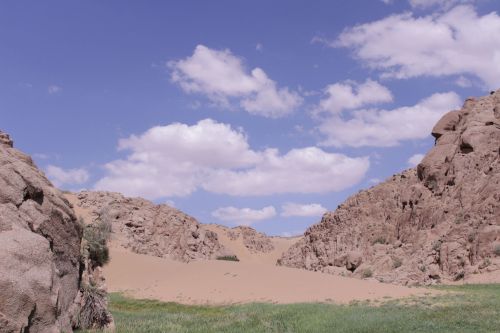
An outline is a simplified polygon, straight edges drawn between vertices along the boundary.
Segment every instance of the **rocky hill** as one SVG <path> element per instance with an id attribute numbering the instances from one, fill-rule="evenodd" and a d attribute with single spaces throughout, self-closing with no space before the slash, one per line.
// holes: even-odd
<path id="1" fill-rule="evenodd" d="M 304 234 L 304 238 L 284 253 L 278 264 L 348 276 L 374 277 L 382 281 L 404 284 L 430 284 L 445 280 L 460 280 L 470 275 L 500 270 L 500 90 L 484 97 L 467 99 L 462 109 L 447 113 L 435 126 L 432 133 L 436 140 L 435 145 L 417 167 L 396 175 L 382 183 L 349 198 L 334 211 L 325 214 L 320 223 L 309 228 Z"/>
<path id="2" fill-rule="evenodd" d="M 264 234 L 259 232 L 252 228 L 247 226 L 238 226 L 227 230 L 227 235 L 231 240 L 235 240 L 241 238 L 244 245 L 250 252 L 254 253 L 258 253 L 260 252 L 265 253 L 270 252 L 274 250 L 274 246 L 271 238 Z"/>
<path id="3" fill-rule="evenodd" d="M 147 254 L 186 262 L 199 259 L 214 259 L 218 256 L 231 254 L 221 245 L 215 232 L 204 229 L 196 219 L 176 209 L 164 204 L 157 205 L 147 200 L 140 198 L 128 198 L 118 193 L 84 191 L 76 194 L 67 193 L 66 196 L 73 204 L 77 213 L 89 222 L 103 220 L 111 221 L 112 227 L 112 244 L 121 246 L 139 254 Z"/>
<path id="4" fill-rule="evenodd" d="M 59 190 L 55 189 L 34 164 L 30 157 L 13 148 L 13 142 L 7 134 L 0 132 L 0 332 L 71 332 L 78 324 L 80 310 L 85 301 L 82 291 L 82 281 L 91 279 L 94 272 L 93 268 L 87 267 L 81 255 L 82 230 L 70 205 Z M 110 315 L 105 321 L 111 320 Z"/>

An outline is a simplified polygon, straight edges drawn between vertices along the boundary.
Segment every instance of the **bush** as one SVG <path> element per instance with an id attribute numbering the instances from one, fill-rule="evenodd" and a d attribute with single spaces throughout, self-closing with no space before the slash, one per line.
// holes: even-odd
<path id="1" fill-rule="evenodd" d="M 442 243 L 441 240 L 438 240 L 433 243 L 432 248 L 434 251 L 439 252 L 441 248 Z"/>
<path id="2" fill-rule="evenodd" d="M 371 269 L 369 268 L 367 268 L 363 270 L 362 275 L 363 278 L 369 278 L 373 276 L 373 273 Z"/>
<path id="3" fill-rule="evenodd" d="M 400 258 L 393 258 L 393 268 L 395 269 L 401 267 L 403 262 L 402 261 Z"/>
<path id="4" fill-rule="evenodd" d="M 372 245 L 379 244 L 386 244 L 386 240 L 384 236 L 381 236 L 377 237 L 377 238 L 373 240 Z"/>
<path id="5" fill-rule="evenodd" d="M 86 246 L 88 253 L 88 257 L 92 262 L 96 266 L 103 266 L 109 262 L 109 250 L 107 244 L 107 242 L 111 234 L 111 224 L 109 220 L 101 220 L 101 221 L 85 227 L 84 233 L 84 238 L 86 242 Z"/>
<path id="6" fill-rule="evenodd" d="M 82 287 L 82 306 L 79 313 L 77 326 L 81 329 L 101 329 L 106 327 L 111 321 L 111 317 L 107 309 L 107 296 L 106 292 L 92 285 Z"/>
<path id="7" fill-rule="evenodd" d="M 239 260 L 236 255 L 228 255 L 224 256 L 220 256 L 215 259 L 219 260 L 234 261 L 238 262 Z"/>
<path id="8" fill-rule="evenodd" d="M 496 244 L 498 245 L 495 245 L 494 249 L 494 253 L 496 256 L 500 256 L 500 244 Z"/>

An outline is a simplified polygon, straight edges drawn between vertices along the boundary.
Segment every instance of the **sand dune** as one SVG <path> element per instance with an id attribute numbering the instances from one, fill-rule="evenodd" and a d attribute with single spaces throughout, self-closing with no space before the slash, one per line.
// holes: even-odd
<path id="1" fill-rule="evenodd" d="M 254 260 L 233 262 L 214 260 L 185 263 L 144 255 L 139 255 L 118 247 L 111 247 L 111 263 L 103 269 L 110 291 L 124 292 L 132 297 L 157 299 L 164 301 L 172 301 L 187 304 L 227 304 L 257 302 L 290 303 L 303 302 L 327 302 L 346 303 L 354 300 L 377 299 L 388 297 L 396 298 L 427 293 L 426 289 L 411 288 L 349 278 L 267 264 L 271 260 Z"/>

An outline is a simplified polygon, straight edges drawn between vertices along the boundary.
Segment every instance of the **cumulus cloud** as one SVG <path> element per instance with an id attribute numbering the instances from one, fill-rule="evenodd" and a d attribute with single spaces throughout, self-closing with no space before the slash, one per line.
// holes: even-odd
<path id="1" fill-rule="evenodd" d="M 48 93 L 51 94 L 56 94 L 60 92 L 61 92 L 62 88 L 62 87 L 55 85 L 49 85 L 47 89 Z"/>
<path id="2" fill-rule="evenodd" d="M 410 167 L 414 167 L 418 165 L 421 162 L 425 155 L 423 154 L 415 154 L 409 158 L 407 162 Z"/>
<path id="3" fill-rule="evenodd" d="M 317 147 L 309 147 L 291 150 L 285 154 L 271 148 L 259 151 L 250 148 L 245 134 L 242 129 L 234 129 L 229 125 L 206 118 L 191 126 L 179 123 L 154 127 L 139 136 L 134 135 L 119 142 L 118 148 L 129 152 L 128 157 L 107 163 L 105 168 L 108 174 L 96 183 L 95 188 L 121 192 L 131 196 L 140 196 L 152 199 L 175 196 L 186 196 L 199 189 L 217 193 L 243 196 L 256 195 L 267 195 L 279 193 L 317 193 L 343 190 L 361 181 L 369 167 L 369 159 L 365 157 L 349 157 L 345 155 L 329 153 Z"/>
<path id="4" fill-rule="evenodd" d="M 321 205 L 316 203 L 308 204 L 287 203 L 282 205 L 282 209 L 281 216 L 286 217 L 310 217 L 321 216 L 328 210 Z"/>
<path id="5" fill-rule="evenodd" d="M 52 165 L 48 165 L 46 169 L 46 174 L 50 181 L 57 187 L 61 187 L 65 185 L 77 185 L 82 184 L 88 181 L 89 177 L 89 173 L 85 169 L 81 168 L 75 169 L 68 169 L 66 170 L 62 168 Z"/>
<path id="6" fill-rule="evenodd" d="M 438 77 L 450 75 L 473 75 L 480 79 L 487 88 L 497 88 L 500 84 L 500 18 L 495 11 L 480 17 L 472 6 L 462 5 L 438 14 L 433 14 L 426 16 L 415 16 L 411 13 L 406 13 L 389 16 L 380 20 L 348 28 L 334 42 L 326 42 L 332 47 L 344 47 L 352 49 L 356 58 L 369 67 L 381 71 L 383 77 L 389 77 L 402 79 L 423 76 L 429 76 Z M 434 1 L 412 1 L 416 5 L 430 4 Z"/>
<path id="7" fill-rule="evenodd" d="M 359 182 L 364 176 L 369 167 L 369 161 L 368 157 L 353 158 L 340 154 L 328 153 L 316 147 L 309 147 L 300 149 L 293 149 L 281 156 L 277 149 L 268 149 L 260 153 L 261 161 L 250 168 L 243 170 L 226 170 L 220 169 L 213 172 L 202 185 L 204 189 L 211 192 L 238 196 L 255 195 L 264 195 L 288 193 L 323 193 L 343 190 Z"/>
<path id="8" fill-rule="evenodd" d="M 248 72 L 243 64 L 242 60 L 227 50 L 214 50 L 199 44 L 195 49 L 193 55 L 183 59 L 169 62 L 168 67 L 172 70 L 171 77 L 172 81 L 178 84 L 186 93 L 199 93 L 204 95 L 216 104 L 228 107 L 233 99 L 238 101 L 241 108 L 252 114 L 273 118 L 278 118 L 288 115 L 302 103 L 302 97 L 296 92 L 290 90 L 286 87 L 279 88 L 275 81 L 271 80 L 262 69 L 256 68 Z"/>
<path id="9" fill-rule="evenodd" d="M 251 225 L 256 222 L 269 219 L 276 216 L 276 209 L 272 206 L 268 206 L 261 209 L 242 208 L 238 208 L 230 206 L 228 207 L 222 207 L 212 212 L 212 216 L 222 221 L 228 222 L 239 225 Z"/>
<path id="10" fill-rule="evenodd" d="M 353 109 L 362 107 L 366 105 L 370 105 L 387 102 L 391 102 L 393 98 L 392 94 L 388 88 L 375 81 L 369 79 L 362 83 L 357 83 L 353 81 L 347 81 L 343 83 L 337 83 L 329 85 L 324 89 L 324 93 L 326 96 L 322 98 L 316 110 L 318 112 L 327 112 L 335 114 L 347 109 Z"/>
<path id="11" fill-rule="evenodd" d="M 318 130 L 326 137 L 321 143 L 322 145 L 340 147 L 346 146 L 359 147 L 363 146 L 386 147 L 398 145 L 402 141 L 426 138 L 430 134 L 432 127 L 441 117 L 445 113 L 460 106 L 461 99 L 455 92 L 437 93 L 422 100 L 414 106 L 401 107 L 391 110 L 368 109 L 352 111 L 349 118 L 334 116 L 323 121 Z"/>

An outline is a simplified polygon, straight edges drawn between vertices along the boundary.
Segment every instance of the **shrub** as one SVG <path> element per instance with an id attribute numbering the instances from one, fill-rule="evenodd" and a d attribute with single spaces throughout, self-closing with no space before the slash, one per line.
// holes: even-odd
<path id="1" fill-rule="evenodd" d="M 362 275 L 363 278 L 369 278 L 373 276 L 373 273 L 371 269 L 369 268 L 367 268 L 363 270 Z"/>
<path id="2" fill-rule="evenodd" d="M 386 240 L 384 236 L 381 236 L 377 237 L 377 238 L 373 240 L 372 245 L 379 244 L 385 244 L 386 242 Z"/>
<path id="3" fill-rule="evenodd" d="M 101 221 L 85 227 L 84 234 L 84 238 L 86 241 L 86 248 L 88 252 L 88 257 L 92 262 L 96 266 L 103 266 L 109 262 L 109 250 L 107 244 L 109 238 L 111 233 L 111 225 L 110 221 L 101 220 Z"/>
<path id="4" fill-rule="evenodd" d="M 461 271 L 457 273 L 454 277 L 454 281 L 458 281 L 459 280 L 464 279 L 465 275 L 465 272 L 463 271 Z"/>
<path id="5" fill-rule="evenodd" d="M 401 267 L 403 262 L 402 261 L 400 258 L 393 258 L 393 268 L 395 269 Z"/>
<path id="6" fill-rule="evenodd" d="M 469 233 L 468 237 L 468 241 L 471 242 L 473 242 L 476 236 L 477 235 L 473 232 L 471 233 Z"/>
<path id="7" fill-rule="evenodd" d="M 435 251 L 440 251 L 442 243 L 440 240 L 438 240 L 434 242 L 432 246 L 432 249 Z"/>
<path id="8" fill-rule="evenodd" d="M 215 259 L 219 260 L 232 261 L 236 261 L 238 262 L 239 260 L 236 255 L 226 255 L 224 256 L 219 256 Z"/>
<path id="9" fill-rule="evenodd" d="M 500 256 L 500 244 L 496 244 L 498 245 L 495 245 L 494 249 L 494 253 L 496 256 Z"/>
<path id="10" fill-rule="evenodd" d="M 460 224 L 464 222 L 465 222 L 465 216 L 463 212 L 462 211 L 458 213 L 455 217 L 455 224 Z"/>
<path id="11" fill-rule="evenodd" d="M 82 287 L 82 306 L 79 313 L 77 326 L 81 329 L 101 329 L 106 327 L 111 321 L 111 317 L 107 309 L 107 295 L 105 291 L 92 285 Z"/>
<path id="12" fill-rule="evenodd" d="M 483 269 L 489 266 L 490 264 L 491 266 L 491 262 L 489 258 L 485 258 L 487 259 L 483 259 L 485 260 L 481 263 L 480 264 L 478 267 L 479 269 Z"/>

